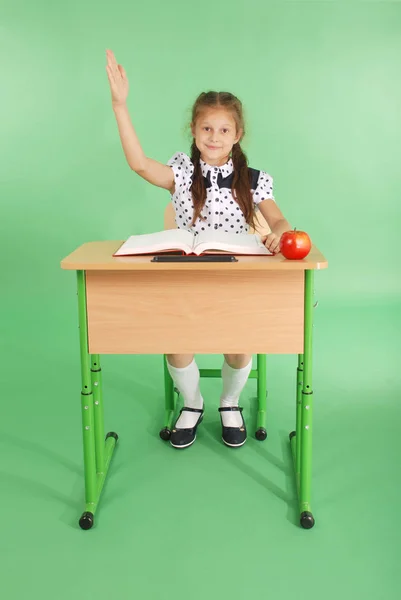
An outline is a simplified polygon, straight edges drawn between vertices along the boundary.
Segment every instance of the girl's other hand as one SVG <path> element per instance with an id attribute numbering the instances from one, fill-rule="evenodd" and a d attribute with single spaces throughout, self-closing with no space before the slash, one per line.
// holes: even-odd
<path id="1" fill-rule="evenodd" d="M 106 67 L 111 93 L 113 105 L 120 105 L 125 104 L 128 95 L 129 85 L 128 79 L 125 71 L 122 65 L 118 65 L 115 56 L 111 50 L 106 50 L 107 63 Z"/>
<path id="2" fill-rule="evenodd" d="M 262 236 L 261 239 L 262 242 L 268 250 L 274 254 L 275 254 L 279 253 L 280 249 L 279 247 L 280 243 L 280 237 L 273 233 L 270 233 L 270 234 Z"/>

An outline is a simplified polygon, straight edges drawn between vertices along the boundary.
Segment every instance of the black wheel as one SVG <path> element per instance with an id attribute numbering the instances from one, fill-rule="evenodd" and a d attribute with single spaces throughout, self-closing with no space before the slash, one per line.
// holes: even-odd
<path id="1" fill-rule="evenodd" d="M 84 530 L 86 530 L 91 529 L 94 523 L 94 515 L 90 512 L 84 512 L 81 517 L 79 521 L 79 526 Z"/>
<path id="2" fill-rule="evenodd" d="M 293 430 L 291 433 L 290 431 L 289 438 L 291 442 L 292 439 L 296 434 L 295 430 L 294 432 Z"/>
<path id="3" fill-rule="evenodd" d="M 306 511 L 302 513 L 301 512 L 300 523 L 303 529 L 310 529 L 314 526 L 315 522 L 312 513 Z"/>
<path id="4" fill-rule="evenodd" d="M 256 440 L 263 441 L 267 438 L 267 433 L 265 429 L 263 428 L 259 428 L 255 433 Z"/>
<path id="5" fill-rule="evenodd" d="M 117 434 L 114 432 L 108 432 L 106 435 L 105 439 L 107 440 L 107 438 L 112 437 L 114 437 L 116 441 L 117 444 L 118 438 L 118 434 Z"/>
<path id="6" fill-rule="evenodd" d="M 161 439 L 165 441 L 167 441 L 170 439 L 171 435 L 171 430 L 166 427 L 165 428 L 161 430 L 159 434 Z"/>

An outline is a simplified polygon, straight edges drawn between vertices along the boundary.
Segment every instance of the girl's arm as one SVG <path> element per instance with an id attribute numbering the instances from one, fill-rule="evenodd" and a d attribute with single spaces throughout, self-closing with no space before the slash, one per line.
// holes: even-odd
<path id="1" fill-rule="evenodd" d="M 131 169 L 149 182 L 159 187 L 167 189 L 173 194 L 175 186 L 174 175 L 172 168 L 156 161 L 145 156 L 131 120 L 126 102 L 128 94 L 129 85 L 126 73 L 122 65 L 118 65 L 113 53 L 111 50 L 106 50 L 107 64 L 106 69 L 108 76 L 112 98 L 112 104 L 117 123 L 123 150 L 127 161 Z"/>
<path id="2" fill-rule="evenodd" d="M 271 230 L 271 233 L 262 237 L 261 240 L 265 245 L 273 254 L 277 254 L 280 250 L 280 238 L 284 232 L 291 230 L 291 225 L 285 218 L 274 200 L 267 199 L 260 202 L 258 206 L 263 216 L 267 222 Z"/>
<path id="3" fill-rule="evenodd" d="M 258 204 L 260 211 L 267 222 L 271 230 L 276 236 L 280 237 L 286 231 L 291 230 L 291 226 L 284 216 L 274 200 L 267 199 L 262 201 Z"/>
<path id="4" fill-rule="evenodd" d="M 113 104 L 114 113 L 116 118 L 123 150 L 127 161 L 131 169 L 147 181 L 157 186 L 168 190 L 172 193 L 174 193 L 175 182 L 172 168 L 157 161 L 150 158 L 146 157 L 141 146 L 133 125 L 131 121 L 127 105 L 125 104 Z"/>

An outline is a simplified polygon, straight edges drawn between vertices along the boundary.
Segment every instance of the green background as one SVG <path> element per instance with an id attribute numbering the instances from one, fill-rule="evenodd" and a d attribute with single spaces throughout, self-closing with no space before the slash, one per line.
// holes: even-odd
<path id="1" fill-rule="evenodd" d="M 400 532 L 400 386 L 401 280 L 399 267 L 401 96 L 401 5 L 397 2 L 268 2 L 261 0 L 205 2 L 55 2 L 3 2 L 1 13 L 2 81 L 1 102 L 1 380 L 1 587 L 7 600 L 37 597 L 60 600 L 103 598 L 267 598 L 400 598 L 399 541 Z M 248 129 L 243 145 L 252 167 L 268 171 L 274 178 L 276 200 L 292 225 L 305 230 L 328 259 L 329 269 L 316 273 L 314 376 L 315 408 L 312 504 L 317 526 L 308 532 L 299 528 L 288 434 L 294 427 L 296 356 L 268 356 L 268 440 L 261 444 L 251 436 L 242 450 L 232 452 L 221 444 L 218 408 L 221 380 L 201 380 L 207 411 L 195 445 L 189 451 L 177 452 L 157 438 L 163 415 L 163 372 L 161 355 L 103 356 L 106 431 L 116 430 L 120 437 L 93 530 L 84 533 L 76 524 L 83 509 L 83 465 L 81 432 L 79 347 L 75 273 L 60 270 L 60 260 L 86 241 L 115 239 L 162 229 L 169 193 L 147 183 L 129 169 L 124 157 L 111 104 L 105 65 L 105 48 L 112 48 L 130 80 L 129 110 L 146 155 L 165 163 L 177 151 L 190 152 L 189 122 L 192 103 L 202 90 L 231 91 L 243 101 Z M 241 398 L 250 432 L 254 429 L 256 382 L 249 379 Z M 221 367 L 222 355 L 196 355 L 199 367 Z"/>

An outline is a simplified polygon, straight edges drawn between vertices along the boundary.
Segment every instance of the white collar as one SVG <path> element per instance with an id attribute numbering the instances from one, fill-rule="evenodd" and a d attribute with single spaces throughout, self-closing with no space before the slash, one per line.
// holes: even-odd
<path id="1" fill-rule="evenodd" d="M 207 177 L 208 172 L 215 173 L 221 173 L 223 177 L 226 177 L 234 171 L 232 158 L 229 159 L 228 162 L 221 166 L 213 166 L 208 164 L 200 158 L 200 162 L 202 174 L 205 177 Z"/>

